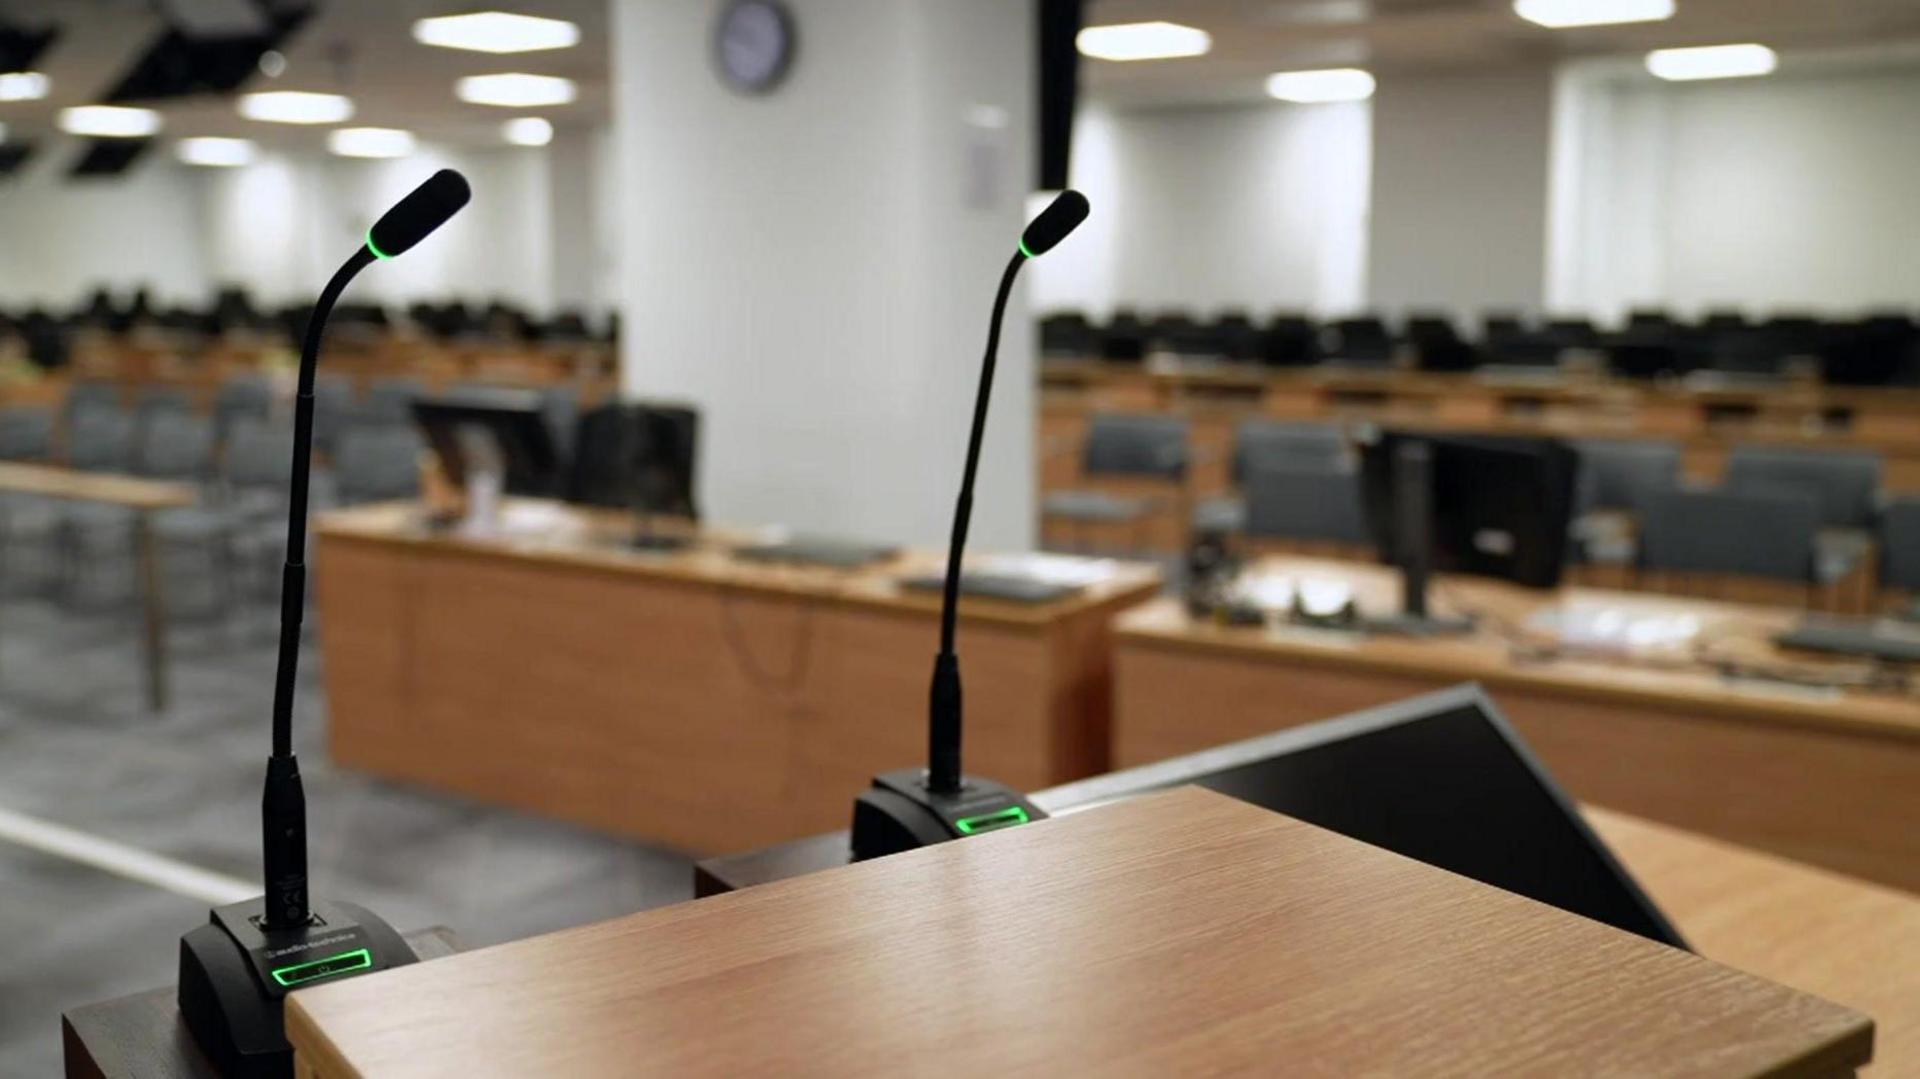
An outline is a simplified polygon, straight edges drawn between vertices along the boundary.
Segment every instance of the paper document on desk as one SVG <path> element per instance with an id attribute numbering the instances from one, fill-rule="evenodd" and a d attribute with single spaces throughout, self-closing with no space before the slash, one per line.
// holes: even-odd
<path id="1" fill-rule="evenodd" d="M 989 555 L 969 564 L 969 568 L 982 574 L 1020 578 L 1068 587 L 1085 587 L 1111 579 L 1119 569 L 1118 563 L 1110 559 L 1037 552 L 1020 554 Z"/>
<path id="2" fill-rule="evenodd" d="M 1680 651 L 1689 648 L 1698 637 L 1703 626 L 1700 618 L 1692 613 L 1669 611 L 1638 611 L 1614 605 L 1576 603 L 1539 611 L 1528 620 L 1528 628 L 1554 638 L 1559 645 L 1570 650 L 1627 655 Z"/>

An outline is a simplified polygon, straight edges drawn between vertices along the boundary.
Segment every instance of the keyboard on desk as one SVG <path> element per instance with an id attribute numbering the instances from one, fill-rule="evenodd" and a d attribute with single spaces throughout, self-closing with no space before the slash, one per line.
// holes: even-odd
<path id="1" fill-rule="evenodd" d="M 1021 603 L 1044 603 L 1074 594 L 1081 589 L 1078 585 L 1016 574 L 962 573 L 960 591 L 964 595 Z M 900 582 L 904 588 L 925 591 L 941 591 L 944 586 L 944 577 L 928 575 L 905 578 Z"/>
<path id="2" fill-rule="evenodd" d="M 1892 620 L 1870 620 L 1809 617 L 1774 639 L 1781 647 L 1840 654 L 1901 663 L 1920 663 L 1920 625 Z"/>

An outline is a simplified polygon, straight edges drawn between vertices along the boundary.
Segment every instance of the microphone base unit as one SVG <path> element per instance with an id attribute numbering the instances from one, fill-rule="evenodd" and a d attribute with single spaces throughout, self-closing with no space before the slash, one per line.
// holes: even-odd
<path id="1" fill-rule="evenodd" d="M 1010 787 L 977 776 L 963 776 L 959 790 L 951 793 L 929 790 L 926 773 L 919 769 L 902 769 L 875 776 L 871 788 L 857 797 L 853 811 L 852 854 L 856 862 L 1045 819 L 1047 814 Z"/>
<path id="2" fill-rule="evenodd" d="M 208 923 L 183 935 L 180 946 L 177 997 L 182 1018 L 199 1047 L 220 1074 L 231 1079 L 291 1079 L 293 1052 L 284 1032 L 283 1011 L 285 995 L 298 988 L 411 964 L 418 960 L 411 948 L 386 922 L 360 906 L 342 902 L 316 901 L 308 925 L 285 929 L 263 929 L 264 896 L 212 909 Z"/>

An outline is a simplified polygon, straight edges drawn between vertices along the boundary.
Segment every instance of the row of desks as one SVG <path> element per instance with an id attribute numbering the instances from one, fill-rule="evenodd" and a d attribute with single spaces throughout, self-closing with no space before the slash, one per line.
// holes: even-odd
<path id="1" fill-rule="evenodd" d="M 538 539 L 478 540 L 428 531 L 412 506 L 389 505 L 325 516 L 319 528 L 318 576 L 333 755 L 340 764 L 704 853 L 737 850 L 844 826 L 851 797 L 877 772 L 924 759 L 925 695 L 938 598 L 901 588 L 899 575 L 938 564 L 931 553 L 853 572 L 745 564 L 729 556 L 724 532 L 691 551 L 661 556 L 626 549 L 626 517 L 566 510 Z M 1702 637 L 1747 659 L 1776 660 L 1766 636 L 1793 616 L 1779 609 L 1580 590 L 1553 598 L 1485 582 L 1443 581 L 1439 601 L 1482 611 L 1482 630 L 1466 638 L 1425 642 L 1273 627 L 1222 627 L 1189 619 L 1148 567 L 1124 567 L 1082 596 L 1033 606 L 964 601 L 959 640 L 968 682 L 968 768 L 1029 790 L 1306 722 L 1465 680 L 1482 681 L 1574 797 L 1920 892 L 1920 696 L 1882 691 L 1815 691 L 1771 680 L 1730 680 L 1692 656 L 1660 668 L 1540 654 L 1519 646 L 1511 630 L 1550 602 L 1687 613 L 1703 621 Z M 1375 612 L 1397 607 L 1396 579 L 1379 569 L 1343 563 L 1274 563 L 1266 571 L 1339 577 Z"/>

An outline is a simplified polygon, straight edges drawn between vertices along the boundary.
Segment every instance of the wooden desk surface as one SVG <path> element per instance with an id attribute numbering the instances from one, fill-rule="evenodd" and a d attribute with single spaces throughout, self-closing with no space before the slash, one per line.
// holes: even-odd
<path id="1" fill-rule="evenodd" d="M 1208 792 L 1185 787 L 1005 832 L 304 991 L 290 998 L 287 1028 L 306 1073 L 319 1077 L 478 1074 L 895 1074 L 939 1060 L 969 1072 L 1272 1073 L 1278 1061 L 1307 1062 L 1324 1074 L 1841 1075 L 1870 1058 L 1873 1028 L 1865 1015 Z"/>
<path id="2" fill-rule="evenodd" d="M 1589 805 L 1581 813 L 1693 947 L 1708 958 L 1857 1009 L 1875 1019 L 1875 1063 L 1866 1070 L 1869 1075 L 1920 1073 L 1920 961 L 1920 899 L 1900 891 Z M 837 832 L 700 862 L 696 867 L 696 894 L 710 896 L 847 865 L 847 833 Z M 1044 790 L 1032 796 L 1044 807 L 1054 797 Z"/>
<path id="3" fill-rule="evenodd" d="M 0 463 L 0 491 L 32 494 L 55 498 L 115 504 L 138 510 L 154 510 L 190 506 L 197 500 L 192 486 L 123 475 L 85 472 L 61 467 L 16 463 Z"/>
<path id="4" fill-rule="evenodd" d="M 1920 899 L 1902 892 L 1625 815 L 1591 807 L 1583 811 L 1592 825 L 1701 955 L 1860 1010 L 1876 1020 L 1875 1065 L 1868 1074 L 1904 1075 L 1920 1072 Z"/>
<path id="5" fill-rule="evenodd" d="M 1155 600 L 1125 613 L 1115 624 L 1116 643 L 1138 642 L 1217 653 L 1285 658 L 1289 663 L 1482 682 L 1492 688 L 1523 688 L 1613 704 L 1686 707 L 1696 714 L 1779 722 L 1920 743 L 1920 695 L 1873 691 L 1827 691 L 1725 678 L 1690 655 L 1666 655 L 1657 666 L 1581 657 L 1521 658 L 1513 645 L 1546 639 L 1524 631 L 1529 617 L 1555 606 L 1602 608 L 1628 614 L 1686 614 L 1700 619 L 1700 638 L 1726 657 L 1765 663 L 1785 661 L 1770 636 L 1789 627 L 1803 612 L 1781 608 L 1660 595 L 1571 588 L 1549 595 L 1495 581 L 1460 578 L 1441 581 L 1430 590 L 1430 602 L 1442 612 L 1470 611 L 1484 615 L 1476 633 L 1452 638 L 1368 637 L 1328 630 L 1215 625 L 1192 618 L 1177 599 Z M 1299 579 L 1321 578 L 1349 583 L 1364 613 L 1385 613 L 1399 609 L 1399 575 L 1391 567 L 1277 556 L 1256 563 L 1256 572 Z M 1812 670 L 1819 660 L 1794 660 Z"/>
<path id="6" fill-rule="evenodd" d="M 939 592 L 904 588 L 902 577 L 941 572 L 945 554 L 910 550 L 889 561 L 855 569 L 754 563 L 731 557 L 730 548 L 767 541 L 746 529 L 703 528 L 694 546 L 676 553 L 646 553 L 625 546 L 635 529 L 633 514 L 511 499 L 508 506 L 545 505 L 555 526 L 536 535 L 500 538 L 472 538 L 426 527 L 416 502 L 385 503 L 326 513 L 319 518 L 319 532 L 344 541 L 399 544 L 438 554 L 539 563 L 586 572 L 615 573 L 728 587 L 764 595 L 806 598 L 875 608 L 935 612 L 940 608 Z M 1157 590 L 1161 575 L 1151 565 L 1115 562 L 1113 574 L 1071 596 L 1050 602 L 1026 604 L 963 596 L 961 617 L 1012 626 L 1040 626 L 1111 602 L 1117 597 Z"/>

